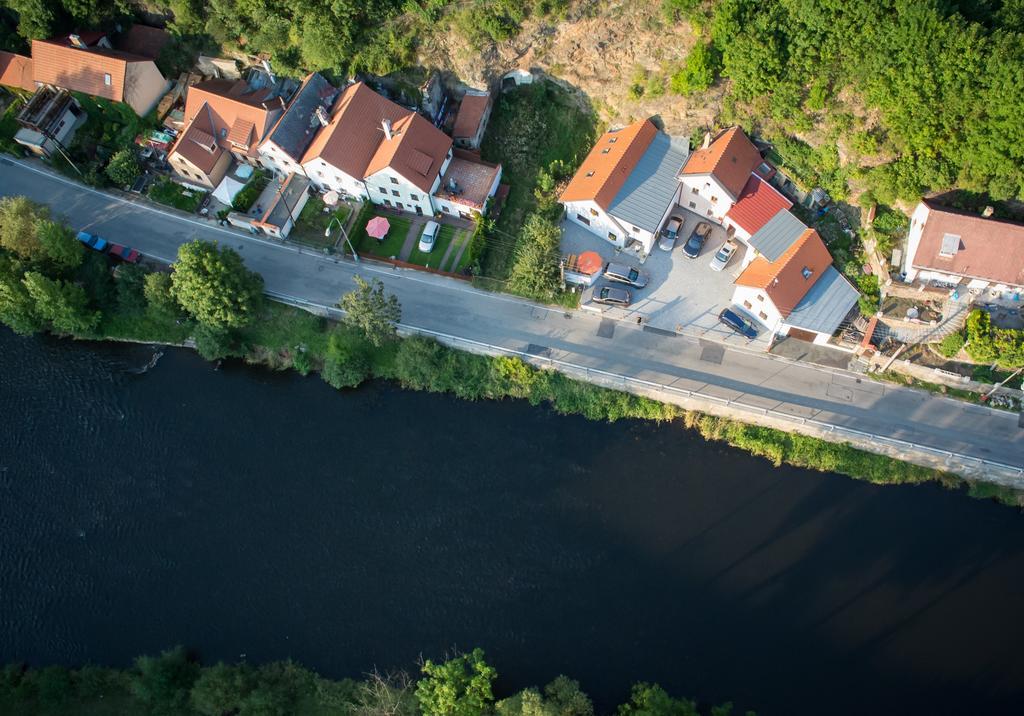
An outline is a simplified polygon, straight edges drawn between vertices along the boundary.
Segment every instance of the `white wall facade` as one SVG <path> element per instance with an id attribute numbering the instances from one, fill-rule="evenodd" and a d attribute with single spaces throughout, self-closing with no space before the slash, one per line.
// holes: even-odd
<path id="1" fill-rule="evenodd" d="M 919 247 L 925 223 L 930 212 L 929 208 L 924 202 L 920 202 L 915 209 L 911 217 L 911 224 L 908 235 L 907 249 L 904 261 L 903 271 L 906 275 L 906 281 L 911 282 L 917 279 L 919 271 L 913 268 L 913 262 Z"/>
<path id="2" fill-rule="evenodd" d="M 431 216 L 435 213 L 430 193 L 423 190 L 413 184 L 389 167 L 387 167 L 366 178 L 365 182 L 369 199 L 373 204 L 386 205 L 405 211 Z M 440 180 L 435 179 L 435 185 Z"/>
<path id="3" fill-rule="evenodd" d="M 343 195 L 347 195 L 362 199 L 369 198 L 366 186 L 362 179 L 354 177 L 329 164 L 320 156 L 303 165 L 303 173 L 322 191 L 336 191 Z"/>
<path id="4" fill-rule="evenodd" d="M 763 289 L 744 286 L 736 286 L 733 294 L 732 303 L 739 307 L 749 316 L 760 323 L 772 332 L 779 332 L 782 322 L 782 316 L 770 298 Z"/>
<path id="5" fill-rule="evenodd" d="M 306 175 L 305 169 L 278 146 L 275 142 L 268 140 L 261 144 L 258 150 L 261 164 L 275 173 L 275 175 L 285 177 L 289 174 L 294 173 Z"/>
<path id="6" fill-rule="evenodd" d="M 625 246 L 628 236 L 635 236 L 639 234 L 628 232 L 625 227 L 611 217 L 593 200 L 564 202 L 567 218 L 597 236 L 620 248 Z"/>
<path id="7" fill-rule="evenodd" d="M 722 224 L 726 213 L 731 207 L 736 199 L 710 174 L 680 175 L 681 191 L 679 201 L 680 205 L 701 216 Z"/>

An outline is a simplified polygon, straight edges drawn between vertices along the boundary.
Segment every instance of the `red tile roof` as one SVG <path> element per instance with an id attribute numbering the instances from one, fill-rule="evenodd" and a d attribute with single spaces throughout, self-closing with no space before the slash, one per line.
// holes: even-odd
<path id="1" fill-rule="evenodd" d="M 148 58 L 124 52 L 102 48 L 81 49 L 68 45 L 66 37 L 53 40 L 32 40 L 32 56 L 35 81 L 119 102 L 123 101 L 125 78 L 128 64 L 135 62 L 151 62 Z M 107 74 L 110 78 L 109 82 L 104 78 Z"/>
<path id="2" fill-rule="evenodd" d="M 684 175 L 701 174 L 710 174 L 736 198 L 740 195 L 750 175 L 763 161 L 759 152 L 750 141 L 740 127 L 736 126 L 721 132 L 708 147 L 695 150 L 680 173 Z"/>
<path id="3" fill-rule="evenodd" d="M 925 202 L 929 209 L 918 248 L 912 260 L 912 266 L 926 270 L 931 269 L 966 277 L 986 280 L 1009 285 L 1024 286 L 1024 225 L 964 214 Z M 952 256 L 940 256 L 943 240 L 947 234 L 959 238 L 956 253 Z"/>
<path id="4" fill-rule="evenodd" d="M 747 181 L 737 201 L 725 215 L 752 236 L 780 211 L 788 210 L 793 203 L 776 190 L 767 182 L 752 174 Z"/>
<path id="5" fill-rule="evenodd" d="M 0 85 L 14 87 L 32 91 L 37 88 L 34 80 L 33 65 L 31 58 L 5 51 L 0 51 Z"/>
<path id="6" fill-rule="evenodd" d="M 770 262 L 762 255 L 750 263 L 735 281 L 737 285 L 762 289 L 770 298 L 783 317 L 788 316 L 832 262 L 832 258 L 817 232 L 809 228 L 776 261 Z M 805 277 L 805 269 L 809 272 Z"/>
<path id="7" fill-rule="evenodd" d="M 249 92 L 247 83 L 243 80 L 210 80 L 190 87 L 187 94 L 184 115 L 185 128 L 189 129 L 193 121 L 200 122 L 199 128 L 213 136 L 221 148 L 230 148 L 230 142 L 246 134 L 248 128 L 248 154 L 255 157 L 256 147 L 269 127 L 273 111 L 280 107 L 279 99 L 268 100 L 266 109 L 262 104 L 272 90 L 266 88 Z M 183 134 L 170 152 L 185 151 Z M 191 161 L 196 162 L 191 155 L 185 154 Z"/>
<path id="8" fill-rule="evenodd" d="M 597 205 L 606 210 L 638 163 L 657 133 L 657 128 L 648 118 L 616 130 L 607 131 L 596 143 L 560 197 L 561 202 L 593 200 Z"/>
<path id="9" fill-rule="evenodd" d="M 453 138 L 471 138 L 475 136 L 480 126 L 481 121 L 486 110 L 490 103 L 490 93 L 483 95 L 466 94 L 463 98 L 458 111 L 452 133 Z"/>

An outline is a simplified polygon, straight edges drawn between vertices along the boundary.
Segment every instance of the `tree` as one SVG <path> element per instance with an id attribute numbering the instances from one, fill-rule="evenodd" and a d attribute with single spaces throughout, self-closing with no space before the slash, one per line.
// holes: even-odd
<path id="1" fill-rule="evenodd" d="M 246 269 L 238 253 L 227 247 L 220 248 L 216 242 L 209 243 L 196 240 L 179 247 L 178 260 L 174 265 L 171 280 L 172 294 L 185 311 L 202 323 L 214 328 L 227 329 L 244 327 L 254 321 L 261 306 L 263 285 L 262 277 Z"/>
<path id="2" fill-rule="evenodd" d="M 483 650 L 476 648 L 469 654 L 463 654 L 439 664 L 427 660 L 421 668 L 424 676 L 417 684 L 416 693 L 422 712 L 434 716 L 478 716 L 488 710 L 493 700 L 492 683 L 497 674 L 495 669 L 485 662 Z"/>
<path id="3" fill-rule="evenodd" d="M 191 705 L 204 716 L 220 716 L 225 713 L 231 713 L 239 709 L 252 689 L 254 678 L 252 667 L 245 664 L 229 665 L 220 662 L 213 666 L 204 669 L 192 687 L 190 694 Z"/>
<path id="4" fill-rule="evenodd" d="M 322 379 L 336 389 L 359 386 L 371 373 L 371 367 L 365 344 L 361 338 L 345 330 L 336 330 L 330 336 L 321 374 Z"/>
<path id="5" fill-rule="evenodd" d="M 18 13 L 18 33 L 27 40 L 49 38 L 53 36 L 57 15 L 55 11 L 56 3 L 45 0 L 8 0 L 8 5 Z"/>
<path id="6" fill-rule="evenodd" d="M 199 323 L 195 330 L 193 337 L 195 342 L 197 352 L 205 359 L 209 361 L 219 360 L 238 354 L 235 337 L 229 329 L 211 326 L 207 324 Z"/>
<path id="7" fill-rule="evenodd" d="M 54 329 L 60 332 L 75 334 L 82 334 L 94 328 L 100 319 L 100 312 L 88 309 L 88 298 L 85 292 L 80 286 L 59 280 L 51 279 L 38 272 L 30 271 L 25 274 L 23 281 L 29 295 L 34 302 L 36 314 L 42 319 L 49 322 Z"/>
<path id="8" fill-rule="evenodd" d="M 141 266 L 125 263 L 118 266 L 115 270 L 115 282 L 117 293 L 117 303 L 121 311 L 128 313 L 143 313 L 147 307 L 147 300 L 145 294 L 145 280 L 148 272 Z"/>
<path id="9" fill-rule="evenodd" d="M 130 685 L 133 695 L 149 707 L 155 713 L 177 713 L 185 711 L 189 700 L 189 693 L 199 674 L 199 665 L 189 659 L 183 647 L 178 646 L 155 657 L 143 656 L 136 659 L 135 670 Z"/>
<path id="10" fill-rule="evenodd" d="M 133 148 L 129 147 L 118 151 L 111 158 L 105 170 L 107 175 L 116 186 L 123 187 L 131 186 L 142 172 Z"/>
<path id="11" fill-rule="evenodd" d="M 527 219 L 522 228 L 515 259 L 509 279 L 509 287 L 515 292 L 529 296 L 542 297 L 551 297 L 559 290 L 561 278 L 559 245 L 561 236 L 561 231 L 555 222 L 539 214 L 532 214 Z"/>
<path id="12" fill-rule="evenodd" d="M 354 278 L 358 288 L 340 297 L 339 306 L 346 312 L 342 323 L 361 332 L 372 345 L 380 347 L 397 335 L 396 326 L 401 318 L 401 307 L 395 295 L 385 295 L 383 283 L 378 279 L 368 282 L 356 274 Z"/>
<path id="13" fill-rule="evenodd" d="M 23 275 L 15 271 L 6 271 L 0 270 L 0 320 L 17 333 L 23 335 L 27 335 L 40 331 L 44 326 L 44 322 L 36 311 L 35 303 L 23 281 Z"/>
<path id="14" fill-rule="evenodd" d="M 419 712 L 412 682 L 408 674 L 401 672 L 382 674 L 375 670 L 362 682 L 356 686 L 354 702 L 350 712 L 355 716 L 416 716 Z"/>
<path id="15" fill-rule="evenodd" d="M 183 311 L 173 295 L 171 276 L 165 273 L 155 272 L 146 274 L 143 291 L 147 305 L 147 312 L 156 318 L 163 320 L 173 320 L 178 318 Z"/>
<path id="16" fill-rule="evenodd" d="M 24 258 L 38 258 L 42 251 L 42 246 L 37 235 L 37 221 L 49 215 L 46 209 L 22 196 L 0 198 L 0 246 Z"/>
<path id="17" fill-rule="evenodd" d="M 37 220 L 35 229 L 37 238 L 43 251 L 53 264 L 62 270 L 74 270 L 82 264 L 86 250 L 84 246 L 66 225 L 46 218 L 41 218 Z"/>
<path id="18" fill-rule="evenodd" d="M 620 705 L 617 716 L 698 716 L 698 712 L 694 703 L 687 700 L 678 700 L 671 697 L 657 684 L 639 683 L 634 685 L 631 694 L 631 700 L 626 704 Z"/>
<path id="19" fill-rule="evenodd" d="M 706 90 L 714 83 L 716 73 L 718 69 L 718 59 L 716 53 L 712 47 L 704 43 L 698 43 L 689 54 L 682 69 L 672 75 L 670 82 L 670 88 L 674 93 L 683 95 Z"/>

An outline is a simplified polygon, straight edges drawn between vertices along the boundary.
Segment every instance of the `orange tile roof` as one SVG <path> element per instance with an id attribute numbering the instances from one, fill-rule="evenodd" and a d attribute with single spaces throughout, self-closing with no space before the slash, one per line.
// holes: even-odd
<path id="1" fill-rule="evenodd" d="M 809 227 L 776 261 L 770 262 L 762 255 L 750 263 L 735 281 L 737 285 L 762 289 L 770 298 L 783 317 L 787 317 L 832 262 L 832 258 L 817 232 Z M 810 272 L 804 276 L 805 268 Z"/>
<path id="2" fill-rule="evenodd" d="M 203 116 L 203 129 L 213 136 L 222 148 L 229 148 L 232 140 L 246 134 L 249 156 L 255 156 L 257 145 L 269 127 L 273 111 L 280 107 L 280 101 L 276 98 L 267 101 L 267 109 L 262 105 L 270 90 L 247 91 L 248 86 L 244 80 L 210 80 L 190 87 L 187 94 L 184 115 L 186 129 L 195 118 Z M 181 143 L 180 139 L 171 152 L 179 150 Z M 244 132 L 248 126 L 249 132 Z"/>
<path id="3" fill-rule="evenodd" d="M 657 132 L 657 128 L 648 118 L 617 130 L 606 132 L 596 143 L 560 197 L 561 202 L 592 200 L 606 210 L 644 154 Z"/>
<path id="4" fill-rule="evenodd" d="M 216 142 L 213 135 L 213 125 L 208 109 L 204 107 L 202 112 L 190 122 L 173 147 L 170 154 L 179 154 L 208 175 L 213 170 L 224 151 Z"/>
<path id="5" fill-rule="evenodd" d="M 68 45 L 65 37 L 53 40 L 32 40 L 32 56 L 35 81 L 119 102 L 123 101 L 125 77 L 128 63 L 152 61 L 148 58 L 119 51 L 100 48 L 81 49 Z M 109 85 L 105 80 L 105 74 L 110 76 Z"/>
<path id="6" fill-rule="evenodd" d="M 32 91 L 37 88 L 34 80 L 33 65 L 31 58 L 5 51 L 0 51 L 0 85 L 14 87 Z"/>
<path id="7" fill-rule="evenodd" d="M 378 94 L 360 81 L 347 87 L 335 104 L 328 126 L 318 133 L 302 159 L 303 164 L 319 157 L 329 164 L 358 179 L 363 179 L 389 166 L 422 190 L 429 192 L 452 143 L 450 138 L 416 113 L 405 109 Z M 384 118 L 392 122 L 392 140 L 385 139 L 382 126 Z"/>
<path id="8" fill-rule="evenodd" d="M 255 127 L 253 122 L 238 116 L 231 126 L 226 138 L 229 143 L 235 144 L 241 147 L 248 147 L 252 145 L 250 139 Z"/>
<path id="9" fill-rule="evenodd" d="M 720 133 L 708 147 L 695 150 L 680 173 L 684 175 L 712 174 L 735 198 L 739 197 L 751 174 L 763 161 L 760 154 L 739 126 L 735 126 Z"/>
<path id="10" fill-rule="evenodd" d="M 463 98 L 458 111 L 452 132 L 453 138 L 471 138 L 475 136 L 485 112 L 490 103 L 490 94 L 480 95 L 467 94 Z"/>
<path id="11" fill-rule="evenodd" d="M 773 218 L 780 211 L 788 210 L 792 206 L 792 202 L 755 174 L 751 174 L 737 201 L 725 215 L 752 236 Z"/>

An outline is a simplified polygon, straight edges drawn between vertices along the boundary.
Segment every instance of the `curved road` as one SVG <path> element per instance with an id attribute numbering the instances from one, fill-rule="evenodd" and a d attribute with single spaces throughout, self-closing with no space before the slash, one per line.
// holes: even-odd
<path id="1" fill-rule="evenodd" d="M 404 325 L 570 362 L 574 364 L 732 400 L 738 405 L 767 409 L 1020 468 L 1024 465 L 1024 417 L 898 386 L 870 381 L 849 372 L 780 360 L 763 354 L 687 337 L 641 330 L 628 324 L 607 322 L 581 311 L 567 313 L 503 295 L 479 291 L 464 283 L 423 273 L 325 258 L 317 253 L 256 238 L 150 205 L 90 189 L 44 170 L 38 163 L 0 158 L 0 195 L 23 195 L 51 206 L 55 213 L 63 215 L 71 225 L 129 245 L 154 258 L 170 262 L 180 245 L 193 239 L 216 240 L 239 250 L 249 267 L 263 275 L 268 292 L 297 298 L 323 306 L 333 306 L 341 294 L 353 288 L 354 273 L 378 277 L 401 301 Z"/>

